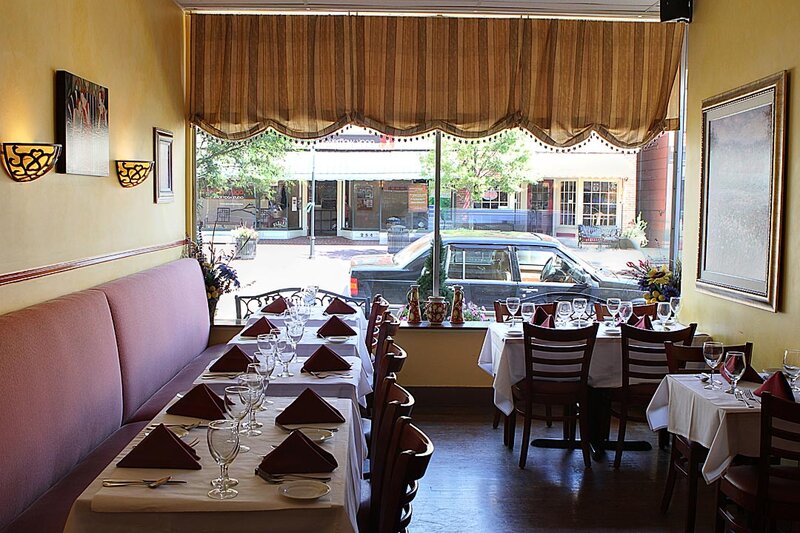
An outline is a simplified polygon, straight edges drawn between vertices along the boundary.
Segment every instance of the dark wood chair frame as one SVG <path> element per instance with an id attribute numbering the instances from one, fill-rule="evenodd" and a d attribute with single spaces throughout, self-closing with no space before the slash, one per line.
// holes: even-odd
<path id="1" fill-rule="evenodd" d="M 249 295 L 235 296 L 236 308 L 236 315 L 237 319 L 245 319 L 271 302 L 282 296 L 288 299 L 299 299 L 305 289 L 298 287 L 292 287 L 278 289 L 255 295 Z M 349 303 L 357 305 L 364 312 L 365 316 L 369 316 L 371 307 L 368 298 L 346 296 L 320 288 L 317 293 L 316 302 L 320 305 L 327 305 L 332 301 L 337 298 Z"/>
<path id="2" fill-rule="evenodd" d="M 368 322 L 364 341 L 369 354 L 373 354 L 374 349 L 378 334 L 379 328 L 385 317 L 385 313 L 388 311 L 390 304 L 379 293 L 373 299 L 368 317 Z"/>
<path id="3" fill-rule="evenodd" d="M 533 403 L 539 403 L 564 406 L 562 416 L 549 416 L 553 420 L 565 422 L 565 437 L 574 441 L 576 424 L 580 426 L 580 444 L 586 469 L 591 467 L 591 440 L 589 432 L 588 407 L 588 378 L 592 355 L 599 325 L 595 323 L 585 328 L 562 330 L 546 328 L 523 323 L 526 377 L 523 381 L 514 386 L 515 409 L 509 417 L 507 427 L 509 447 L 513 449 L 513 444 L 517 412 L 523 416 L 523 432 L 519 464 L 520 468 L 524 468 L 527 460 L 532 420 L 547 420 L 548 416 L 537 415 L 533 411 Z M 558 354 L 582 354 L 578 357 L 558 357 Z M 578 371 L 561 367 L 580 365 Z M 523 407 L 517 407 L 517 399 Z"/>

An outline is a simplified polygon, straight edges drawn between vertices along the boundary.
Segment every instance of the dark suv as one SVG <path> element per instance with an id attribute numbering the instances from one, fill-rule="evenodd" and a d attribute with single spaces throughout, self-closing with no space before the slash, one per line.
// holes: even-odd
<path id="1" fill-rule="evenodd" d="M 465 300 L 490 309 L 495 300 L 515 296 L 523 298 L 541 295 L 541 301 L 548 301 L 546 294 L 569 291 L 578 291 L 604 299 L 615 296 L 625 299 L 642 297 L 633 280 L 605 278 L 602 272 L 572 254 L 553 237 L 534 233 L 478 231 L 443 231 L 442 238 L 446 257 L 444 282 L 449 285 L 458 284 L 464 286 Z M 350 295 L 370 298 L 379 292 L 392 304 L 405 303 L 407 291 L 420 275 L 427 257 L 430 253 L 432 235 L 428 234 L 394 254 L 362 255 L 351 258 L 350 281 Z"/>

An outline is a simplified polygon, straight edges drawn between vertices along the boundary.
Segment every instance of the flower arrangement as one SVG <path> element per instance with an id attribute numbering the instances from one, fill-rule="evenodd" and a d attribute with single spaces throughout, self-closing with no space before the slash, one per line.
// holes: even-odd
<path id="1" fill-rule="evenodd" d="M 638 246 L 643 247 L 647 246 L 648 242 L 646 235 L 647 222 L 642 218 L 642 214 L 640 212 L 636 218 L 629 223 L 622 231 L 621 236 L 635 242 Z"/>
<path id="2" fill-rule="evenodd" d="M 681 264 L 677 261 L 672 270 L 666 265 L 657 266 L 648 260 L 640 260 L 638 264 L 631 261 L 627 263 L 628 270 L 622 273 L 637 279 L 639 288 L 644 291 L 643 296 L 647 303 L 654 303 L 668 301 L 672 297 L 680 296 L 681 272 Z"/>
<path id="3" fill-rule="evenodd" d="M 247 226 L 242 225 L 230 231 L 232 235 L 236 241 L 254 240 L 258 238 L 258 234 L 256 230 Z"/>
<path id="4" fill-rule="evenodd" d="M 487 309 L 483 306 L 478 307 L 475 303 L 469 302 L 464 305 L 463 311 L 464 321 L 488 321 Z"/>
<path id="5" fill-rule="evenodd" d="M 241 287 L 236 270 L 229 266 L 236 254 L 236 250 L 227 253 L 221 250 L 217 250 L 213 242 L 213 233 L 207 255 L 202 240 L 202 235 L 198 234 L 197 240 L 193 241 L 187 238 L 187 244 L 184 256 L 198 261 L 204 278 L 211 322 L 213 325 L 216 307 L 220 297 Z"/>

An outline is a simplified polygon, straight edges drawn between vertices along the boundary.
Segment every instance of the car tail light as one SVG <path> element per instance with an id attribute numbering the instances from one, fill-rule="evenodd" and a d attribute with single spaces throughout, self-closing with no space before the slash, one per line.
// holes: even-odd
<path id="1" fill-rule="evenodd" d="M 350 281 L 350 295 L 353 296 L 357 296 L 358 294 L 358 282 L 357 278 L 351 276 Z"/>

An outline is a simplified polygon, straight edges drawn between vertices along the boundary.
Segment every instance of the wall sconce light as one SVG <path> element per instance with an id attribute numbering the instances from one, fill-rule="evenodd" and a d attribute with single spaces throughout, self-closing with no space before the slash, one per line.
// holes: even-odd
<path id="1" fill-rule="evenodd" d="M 120 184 L 125 188 L 129 188 L 134 187 L 144 182 L 149 175 L 153 165 L 153 161 L 123 160 L 116 160 L 117 169 L 117 173 Z"/>
<path id="2" fill-rule="evenodd" d="M 36 143 L 3 143 L 1 154 L 4 167 L 11 178 L 19 182 L 30 182 L 43 176 L 53 169 L 62 151 L 62 146 L 58 144 Z"/>

